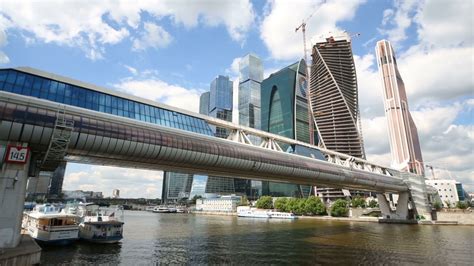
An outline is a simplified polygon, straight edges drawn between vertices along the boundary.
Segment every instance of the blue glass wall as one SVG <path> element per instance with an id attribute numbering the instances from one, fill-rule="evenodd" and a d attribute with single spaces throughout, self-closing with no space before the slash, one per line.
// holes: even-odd
<path id="1" fill-rule="evenodd" d="M 39 98 L 70 105 L 138 120 L 207 135 L 213 135 L 211 128 L 204 120 L 180 113 L 164 109 L 127 99 L 69 84 L 19 71 L 14 69 L 2 69 L 0 72 L 0 90 Z"/>

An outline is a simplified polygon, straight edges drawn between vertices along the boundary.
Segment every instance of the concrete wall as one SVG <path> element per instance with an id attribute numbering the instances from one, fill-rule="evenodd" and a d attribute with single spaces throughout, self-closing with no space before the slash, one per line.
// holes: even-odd
<path id="1" fill-rule="evenodd" d="M 0 248 L 11 248 L 15 247 L 19 244 L 21 236 L 20 233 L 26 187 L 28 176 L 29 157 L 26 163 L 22 164 L 14 163 L 9 163 L 3 162 L 3 158 L 0 158 L 0 163 L 2 163 L 0 174 Z M 0 146 L 6 147 L 8 143 L 4 142 L 0 142 Z M 20 143 L 9 143 L 16 145 L 20 145 Z"/>
<path id="2" fill-rule="evenodd" d="M 473 210 L 468 210 L 462 211 L 458 210 L 455 210 L 451 211 L 441 211 L 437 212 L 437 221 L 440 222 L 457 222 L 458 224 L 473 225 L 474 225 L 474 214 Z"/>

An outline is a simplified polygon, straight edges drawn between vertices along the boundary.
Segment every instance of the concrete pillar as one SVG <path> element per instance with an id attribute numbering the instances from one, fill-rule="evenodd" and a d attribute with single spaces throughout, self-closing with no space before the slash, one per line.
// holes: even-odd
<path id="1" fill-rule="evenodd" d="M 0 248 L 14 248 L 19 244 L 21 237 L 20 233 L 24 204 L 30 158 L 32 156 L 27 157 L 26 162 L 22 163 L 6 162 L 4 160 L 4 156 L 0 156 L 1 169 L 0 174 Z M 8 145 L 21 146 L 26 147 L 26 144 L 16 143 L 10 143 L 0 142 L 1 147 L 5 152 Z"/>
<path id="2" fill-rule="evenodd" d="M 396 211 L 396 215 L 398 219 L 408 219 L 409 213 L 408 209 L 409 199 L 409 193 L 407 192 L 401 192 L 403 193 L 399 193 L 399 194 Z"/>
<path id="3" fill-rule="evenodd" d="M 385 194 L 378 193 L 377 196 L 379 207 L 384 218 L 388 218 L 386 219 L 392 218 L 392 210 L 391 212 L 390 204 L 387 199 L 385 195 Z"/>

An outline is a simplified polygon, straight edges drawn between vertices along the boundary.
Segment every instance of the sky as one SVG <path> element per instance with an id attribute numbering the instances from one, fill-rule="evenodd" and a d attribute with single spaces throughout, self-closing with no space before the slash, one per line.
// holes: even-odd
<path id="1" fill-rule="evenodd" d="M 218 74 L 227 75 L 234 81 L 234 106 L 237 105 L 238 64 L 241 57 L 249 53 L 256 53 L 263 61 L 265 77 L 303 57 L 303 33 L 294 30 L 303 20 L 313 13 L 306 27 L 308 49 L 312 38 L 343 30 L 353 34 L 352 45 L 356 66 L 363 137 L 368 160 L 388 166 L 391 162 L 386 121 L 383 108 L 381 84 L 376 64 L 374 48 L 377 41 L 383 39 L 391 41 L 396 53 L 398 67 L 406 87 L 410 110 L 417 126 L 425 163 L 434 166 L 436 178 L 453 178 L 463 183 L 468 190 L 474 191 L 474 146 L 473 117 L 474 97 L 473 2 L 468 0 L 313 0 L 284 0 L 264 1 L 236 0 L 229 1 L 215 0 L 126 1 L 94 0 L 87 1 L 47 0 L 40 1 L 2 0 L 0 4 L 0 68 L 28 66 L 197 112 L 201 93 L 209 90 L 209 84 Z M 114 187 L 120 189 L 122 197 L 161 198 L 162 172 L 76 164 L 71 163 L 67 166 L 63 189 L 102 191 L 105 196 L 110 196 Z"/>

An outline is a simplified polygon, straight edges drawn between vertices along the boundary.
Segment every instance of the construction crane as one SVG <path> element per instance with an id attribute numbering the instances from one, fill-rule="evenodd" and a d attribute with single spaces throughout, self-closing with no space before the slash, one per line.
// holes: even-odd
<path id="1" fill-rule="evenodd" d="M 303 38 L 304 58 L 307 65 L 307 86 L 306 93 L 308 104 L 308 119 L 310 134 L 310 144 L 314 146 L 314 128 L 313 121 L 314 117 L 312 115 L 311 97 L 309 85 L 310 83 L 310 77 L 311 67 L 307 59 L 306 37 L 306 24 L 311 18 L 320 8 L 322 5 L 326 3 L 326 0 L 323 0 L 323 1 L 319 7 L 305 19 L 304 19 L 300 25 L 296 27 L 295 32 L 298 32 L 299 29 L 301 29 L 303 34 Z"/>

